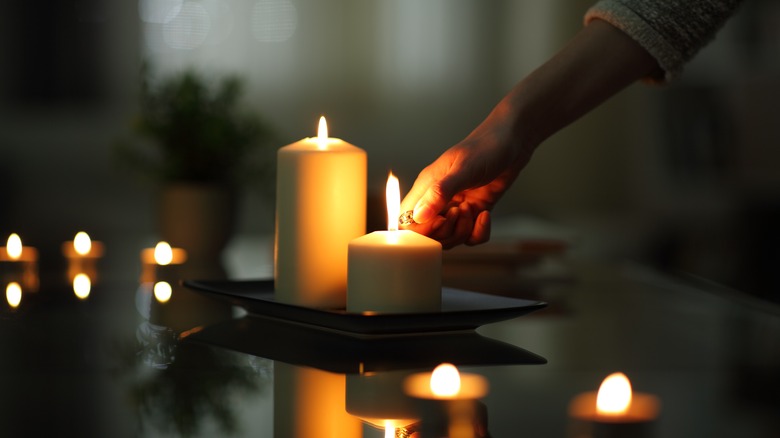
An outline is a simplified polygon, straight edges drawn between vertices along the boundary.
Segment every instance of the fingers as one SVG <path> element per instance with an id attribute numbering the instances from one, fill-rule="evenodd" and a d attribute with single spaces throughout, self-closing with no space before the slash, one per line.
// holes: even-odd
<path id="1" fill-rule="evenodd" d="M 487 242 L 489 240 L 491 231 L 491 220 L 489 211 L 485 210 L 485 211 L 480 212 L 476 219 L 471 235 L 465 242 L 466 245 L 475 245 Z"/>
<path id="2" fill-rule="evenodd" d="M 410 190 L 401 202 L 401 211 L 404 212 L 412 210 L 428 189 L 428 188 L 432 183 L 433 179 L 428 167 L 419 174 Z"/>
<path id="3" fill-rule="evenodd" d="M 424 193 L 415 206 L 413 216 L 414 220 L 419 223 L 424 223 L 430 220 L 446 207 L 458 193 L 469 188 L 468 180 L 468 174 L 462 167 L 453 165 L 448 173 L 438 180 L 433 182 Z"/>
<path id="4" fill-rule="evenodd" d="M 448 249 L 464 243 L 472 233 L 474 222 L 472 212 L 464 205 L 462 205 L 458 208 L 454 208 L 455 212 L 451 220 L 454 224 L 450 227 L 452 231 L 445 236 L 439 236 L 443 248 Z"/>
<path id="5" fill-rule="evenodd" d="M 413 210 L 413 217 L 416 222 L 422 224 L 433 219 L 447 208 L 454 196 L 466 189 L 471 188 L 470 183 L 474 179 L 472 169 L 467 165 L 468 161 L 463 148 L 456 145 L 449 149 L 420 173 L 413 186 L 402 202 L 403 211 Z"/>
<path id="6" fill-rule="evenodd" d="M 443 216 L 438 215 L 430 221 L 423 224 L 415 223 L 401 227 L 430 237 L 440 242 L 445 250 L 463 244 L 471 246 L 487 242 L 490 238 L 491 226 L 490 212 L 486 210 L 481 211 L 475 219 L 472 210 L 464 203 L 457 206 L 451 206 Z"/>
<path id="7" fill-rule="evenodd" d="M 437 216 L 432 220 L 423 224 L 414 223 L 406 225 L 401 225 L 400 228 L 403 229 L 411 230 L 423 235 L 430 236 L 435 232 L 446 222 L 446 218 L 442 216 Z"/>

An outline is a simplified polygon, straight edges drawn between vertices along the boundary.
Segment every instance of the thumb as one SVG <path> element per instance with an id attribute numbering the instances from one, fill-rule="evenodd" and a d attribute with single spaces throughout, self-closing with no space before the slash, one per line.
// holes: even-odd
<path id="1" fill-rule="evenodd" d="M 463 173 L 457 170 L 460 168 L 453 168 L 439 180 L 434 180 L 422 196 L 413 209 L 413 218 L 416 223 L 425 223 L 433 219 L 439 212 L 444 211 L 453 197 L 458 193 L 469 188 L 468 180 Z"/>

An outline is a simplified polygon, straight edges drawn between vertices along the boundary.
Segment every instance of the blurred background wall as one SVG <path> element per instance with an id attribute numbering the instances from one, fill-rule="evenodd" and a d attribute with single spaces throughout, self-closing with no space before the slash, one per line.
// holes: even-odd
<path id="1" fill-rule="evenodd" d="M 13 0 L 0 8 L 0 232 L 18 231 L 31 244 L 56 255 L 59 244 L 83 228 L 116 248 L 115 267 L 137 262 L 137 248 L 155 241 L 155 185 L 143 183 L 116 162 L 113 145 L 128 132 L 136 110 L 141 67 L 145 62 L 156 76 L 192 68 L 209 75 L 240 74 L 248 83 L 245 103 L 260 114 L 276 131 L 281 146 L 314 134 L 319 114 L 327 116 L 331 134 L 368 150 L 370 188 L 379 191 L 392 168 L 407 191 L 419 170 L 445 149 L 468 134 L 512 85 L 558 50 L 579 28 L 590 1 L 550 0 L 221 0 L 53 1 L 43 5 Z M 496 211 L 497 221 L 528 215 L 575 231 L 574 249 L 599 256 L 626 256 L 701 274 L 763 294 L 770 294 L 780 235 L 773 226 L 780 217 L 778 198 L 780 63 L 780 5 L 770 0 L 749 0 L 713 43 L 694 60 L 676 82 L 663 86 L 636 84 L 546 142 Z M 239 231 L 246 236 L 272 233 L 273 202 L 249 186 L 243 195 Z"/>

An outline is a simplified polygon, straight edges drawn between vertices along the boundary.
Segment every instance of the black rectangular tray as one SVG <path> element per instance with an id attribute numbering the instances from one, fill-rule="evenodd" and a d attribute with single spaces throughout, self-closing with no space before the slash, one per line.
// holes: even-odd
<path id="1" fill-rule="evenodd" d="M 184 285 L 192 289 L 227 300 L 233 304 L 244 308 L 251 314 L 342 332 L 356 336 L 374 336 L 473 330 L 483 325 L 517 317 L 547 306 L 545 302 L 484 294 L 445 287 L 442 291 L 442 303 L 441 310 L 437 312 L 411 313 L 385 313 L 371 314 L 351 313 L 341 309 L 319 309 L 280 303 L 275 300 L 273 280 L 224 281 L 220 280 L 185 280 Z"/>

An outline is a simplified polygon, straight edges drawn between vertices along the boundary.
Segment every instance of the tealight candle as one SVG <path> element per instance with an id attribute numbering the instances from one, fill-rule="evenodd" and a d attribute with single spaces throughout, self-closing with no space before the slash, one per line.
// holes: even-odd
<path id="1" fill-rule="evenodd" d="M 475 430 L 487 431 L 486 415 L 482 414 L 478 400 L 487 394 L 489 386 L 485 378 L 476 374 L 460 373 L 454 365 L 447 363 L 442 363 L 431 372 L 417 373 L 406 378 L 404 382 L 404 390 L 406 394 L 421 401 L 422 419 L 420 426 L 420 436 L 457 436 L 476 437 Z M 487 435 L 483 432 L 479 436 Z"/>
<path id="2" fill-rule="evenodd" d="M 447 363 L 442 363 L 429 373 L 416 373 L 406 378 L 404 382 L 404 389 L 407 394 L 415 398 L 434 400 L 473 400 L 481 398 L 487 394 L 489 386 L 485 378 L 476 374 L 460 373 L 454 365 Z"/>
<path id="3" fill-rule="evenodd" d="M 20 236 L 13 232 L 9 237 L 5 248 L 0 248 L 0 263 L 3 266 L 2 271 L 4 280 L 18 282 L 25 292 L 36 292 L 38 289 L 38 252 L 35 248 L 23 245 Z"/>
<path id="4" fill-rule="evenodd" d="M 388 216 L 388 230 L 373 232 L 355 239 L 349 243 L 348 254 L 348 277 L 347 310 L 351 312 L 377 313 L 381 312 L 398 313 L 439 311 L 441 304 L 441 277 L 442 247 L 439 242 L 409 230 L 398 230 L 398 221 L 400 210 L 400 191 L 398 179 L 391 173 L 387 181 L 386 196 Z"/>
<path id="5" fill-rule="evenodd" d="M 102 242 L 92 240 L 86 232 L 80 231 L 74 237 L 73 241 L 67 241 L 63 243 L 62 250 L 64 256 L 70 260 L 74 260 L 85 259 L 83 260 L 97 259 L 103 256 L 104 248 Z"/>
<path id="6" fill-rule="evenodd" d="M 277 178 L 274 277 L 276 300 L 285 303 L 318 308 L 344 308 L 346 303 L 347 273 L 347 248 L 350 240 L 366 233 L 366 199 L 367 157 L 365 151 L 340 139 L 328 137 L 324 116 L 319 122 L 318 137 L 304 139 L 279 149 L 277 156 Z"/>
<path id="7" fill-rule="evenodd" d="M 68 281 L 73 284 L 74 292 L 79 298 L 84 299 L 89 293 L 84 291 L 89 289 L 86 285 L 86 281 L 90 281 L 90 288 L 92 283 L 97 282 L 97 272 L 96 261 L 102 257 L 104 252 L 104 247 L 102 242 L 92 240 L 86 232 L 80 231 L 74 237 L 73 241 L 67 241 L 62 244 L 62 252 L 64 256 L 68 261 L 68 272 L 67 270 Z M 79 284 L 76 283 L 76 278 L 80 275 Z"/>
<path id="8" fill-rule="evenodd" d="M 660 412 L 660 400 L 652 394 L 636 393 L 632 391 L 630 381 L 623 373 L 614 373 L 605 378 L 597 392 L 589 392 L 578 395 L 571 402 L 569 406 L 569 414 L 572 420 L 570 434 L 570 438 L 613 438 L 624 437 L 639 438 L 653 436 L 653 426 Z"/>
<path id="9" fill-rule="evenodd" d="M 6 247 L 0 250 L 0 261 L 27 263 L 35 263 L 38 259 L 38 253 L 35 248 L 23 245 L 20 236 L 13 232 L 8 238 Z"/>
<path id="10" fill-rule="evenodd" d="M 141 255 L 142 268 L 141 283 L 153 283 L 158 280 L 165 266 L 175 266 L 183 264 L 187 261 L 187 251 L 181 248 L 172 248 L 165 240 L 157 243 L 154 248 L 146 248 L 142 250 Z"/>

